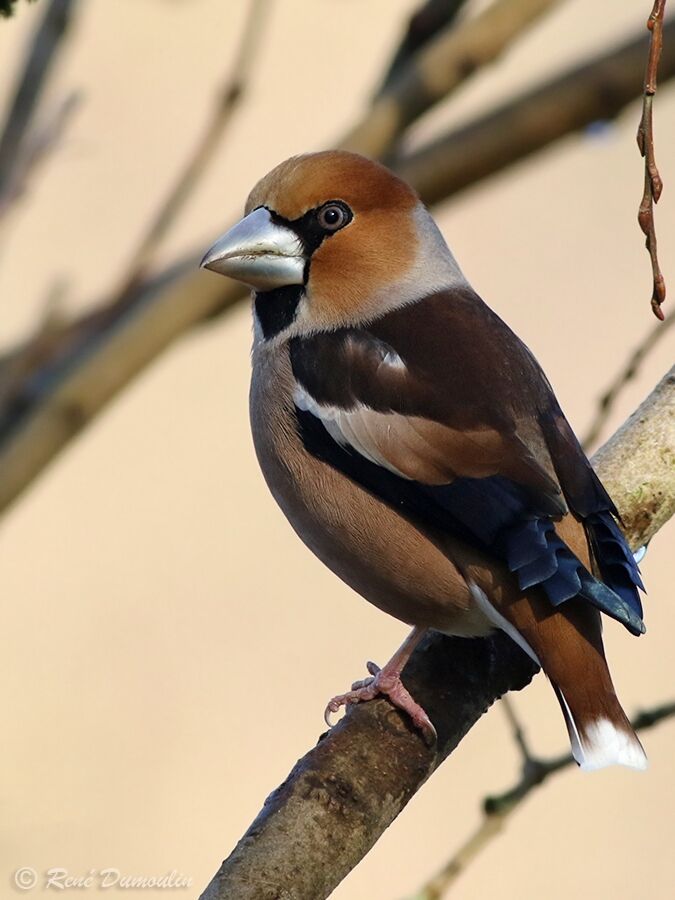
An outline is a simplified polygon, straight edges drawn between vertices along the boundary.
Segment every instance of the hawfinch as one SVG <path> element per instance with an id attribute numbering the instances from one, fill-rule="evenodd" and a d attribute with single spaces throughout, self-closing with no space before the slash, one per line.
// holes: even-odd
<path id="1" fill-rule="evenodd" d="M 430 738 L 434 726 L 400 681 L 401 670 L 426 629 L 470 638 L 501 628 L 546 672 L 561 705 L 575 759 L 586 770 L 615 763 L 644 769 L 645 753 L 616 697 L 604 655 L 600 612 L 620 621 L 633 635 L 643 633 L 639 570 L 617 524 L 618 512 L 588 461 L 534 355 L 470 287 L 436 225 L 414 191 L 385 167 L 353 153 L 331 151 L 298 156 L 283 162 L 259 182 L 248 197 L 245 217 L 214 244 L 201 262 L 204 267 L 246 283 L 253 291 L 254 340 L 250 411 L 255 448 L 267 485 L 300 538 L 338 577 L 379 608 L 414 627 L 411 635 L 383 669 L 369 663 L 371 677 L 329 702 L 329 711 L 385 693 Z"/>

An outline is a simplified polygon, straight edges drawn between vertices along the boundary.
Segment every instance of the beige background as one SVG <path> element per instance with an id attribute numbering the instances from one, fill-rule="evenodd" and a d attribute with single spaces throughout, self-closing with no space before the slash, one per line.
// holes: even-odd
<path id="1" fill-rule="evenodd" d="M 267 494 L 253 457 L 246 417 L 250 315 L 245 308 L 183 341 L 140 378 L 48 471 L 3 522 L 0 540 L 3 638 L 0 671 L 2 720 L 0 895 L 12 895 L 11 875 L 18 866 L 65 867 L 75 876 L 113 866 L 127 874 L 154 875 L 175 869 L 193 879 L 195 897 L 278 782 L 321 732 L 324 701 L 362 675 L 365 658 L 385 661 L 405 631 L 336 581 L 300 544 Z M 69 307 L 76 310 L 102 295 L 120 271 L 203 123 L 235 47 L 246 7 L 242 0 L 91 0 L 82 4 L 76 29 L 48 94 L 52 103 L 76 88 L 84 101 L 65 137 L 8 223 L 0 241 L 0 340 L 6 346 L 33 326 L 54 280 L 67 278 Z M 625 355 L 651 326 L 648 260 L 634 219 L 643 176 L 633 140 L 639 107 L 635 105 L 597 138 L 572 137 L 437 211 L 441 226 L 474 285 L 529 343 L 546 369 L 575 428 L 585 429 L 598 396 Z M 416 0 L 276 0 L 246 107 L 161 255 L 164 261 L 210 242 L 241 205 L 253 181 L 289 154 L 327 145 L 354 120 Z M 644 736 L 652 767 L 645 776 L 619 769 L 588 776 L 569 770 L 532 798 L 454 891 L 457 898 L 672 898 L 674 722 Z M 404 897 L 440 864 L 478 822 L 480 797 L 512 783 L 518 761 L 501 712 L 490 711 L 334 896 L 344 900 Z M 460 93 L 452 110 L 435 111 L 430 123 L 469 115 L 489 101 L 641 26 L 651 3 L 599 1 L 565 3 L 498 65 Z M 645 562 L 648 635 L 638 641 L 610 622 L 606 630 L 615 679 L 628 711 L 674 696 L 672 527 L 658 535 Z M 658 149 L 666 187 L 658 215 L 661 254 L 675 297 L 675 92 L 667 86 L 656 99 Z M 551 691 L 542 678 L 516 700 L 537 751 L 555 753 L 566 745 L 563 723 Z M 0 103 L 4 101 L 40 8 L 22 5 L 15 19 L 0 23 Z M 612 417 L 617 425 L 665 371 L 673 356 L 673 343 L 654 353 Z"/>

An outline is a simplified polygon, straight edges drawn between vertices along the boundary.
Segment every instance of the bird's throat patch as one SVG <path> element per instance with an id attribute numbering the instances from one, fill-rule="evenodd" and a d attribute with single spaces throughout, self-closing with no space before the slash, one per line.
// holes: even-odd
<path id="1" fill-rule="evenodd" d="M 292 285 L 282 287 L 269 291 L 256 293 L 254 302 L 255 314 L 260 324 L 265 340 L 270 339 L 274 337 L 290 325 L 295 318 L 300 300 L 304 292 L 304 285 Z"/>

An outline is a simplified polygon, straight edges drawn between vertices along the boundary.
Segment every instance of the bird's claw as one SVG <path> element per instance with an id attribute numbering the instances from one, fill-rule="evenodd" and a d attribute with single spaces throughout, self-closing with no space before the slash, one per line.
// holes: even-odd
<path id="1" fill-rule="evenodd" d="M 324 712 L 324 719 L 329 728 L 333 726 L 331 716 L 338 712 L 342 706 L 347 707 L 371 700 L 380 695 L 386 696 L 393 705 L 408 714 L 415 728 L 419 730 L 428 746 L 433 746 L 437 739 L 437 734 L 434 726 L 426 712 L 413 698 L 403 684 L 399 672 L 388 672 L 370 661 L 366 664 L 371 677 L 353 683 L 351 690 L 330 700 Z"/>

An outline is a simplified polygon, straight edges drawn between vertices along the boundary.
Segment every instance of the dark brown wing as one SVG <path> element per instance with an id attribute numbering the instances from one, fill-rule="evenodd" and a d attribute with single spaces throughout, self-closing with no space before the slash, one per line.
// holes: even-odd
<path id="1" fill-rule="evenodd" d="M 579 446 L 569 444 L 565 421 L 550 386 L 528 349 L 476 295 L 468 291 L 439 294 L 392 312 L 365 327 L 292 339 L 291 360 L 297 386 L 295 401 L 307 447 L 396 505 L 479 544 L 507 563 L 524 588 L 540 583 L 554 604 L 580 594 L 636 631 L 642 627 L 637 611 L 632 560 L 618 529 L 607 536 L 607 521 L 589 523 L 621 547 L 611 547 L 630 583 L 622 598 L 595 580 L 557 536 L 551 520 L 567 512 L 565 496 L 581 516 L 602 514 L 613 524 L 611 504 Z"/>
<path id="2" fill-rule="evenodd" d="M 554 397 L 529 351 L 475 295 L 439 294 L 386 315 L 366 328 L 319 334 L 292 342 L 292 366 L 308 404 L 352 445 L 408 477 L 439 484 L 459 476 L 476 477 L 502 475 L 539 494 L 551 511 L 566 512 L 559 484 L 537 416 Z"/>

